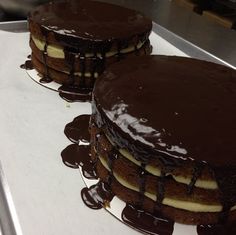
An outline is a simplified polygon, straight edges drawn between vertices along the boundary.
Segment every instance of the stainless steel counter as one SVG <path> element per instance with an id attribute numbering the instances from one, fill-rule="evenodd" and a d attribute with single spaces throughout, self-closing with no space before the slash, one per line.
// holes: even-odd
<path id="1" fill-rule="evenodd" d="M 138 10 L 142 12 L 152 19 L 152 20 L 165 28 L 170 31 L 201 48 L 225 61 L 232 65 L 236 66 L 236 30 L 227 29 L 222 26 L 203 17 L 187 9 L 176 4 L 170 0 L 104 0 L 102 1 L 110 2 Z M 185 51 L 185 48 L 179 48 L 184 51 Z"/>

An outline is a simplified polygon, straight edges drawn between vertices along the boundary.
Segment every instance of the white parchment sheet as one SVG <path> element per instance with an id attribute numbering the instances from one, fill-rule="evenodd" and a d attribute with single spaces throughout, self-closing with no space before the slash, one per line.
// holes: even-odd
<path id="1" fill-rule="evenodd" d="M 78 170 L 68 168 L 62 163 L 60 153 L 70 142 L 63 133 L 65 125 L 75 117 L 83 113 L 91 113 L 90 103 L 68 103 L 59 97 L 57 93 L 42 86 L 30 79 L 25 70 L 20 68 L 30 53 L 30 49 L 28 45 L 29 33 L 11 33 L 0 31 L 0 153 L 0 159 L 5 173 L 22 230 L 24 235 L 60 235 L 97 234 L 102 235 L 115 234 L 130 235 L 139 233 L 120 222 L 104 210 L 91 210 L 84 205 L 80 196 L 80 191 L 85 186 Z M 153 53 L 172 55 L 186 55 L 179 50 L 152 32 L 151 41 L 153 48 Z M 174 234 L 188 235 L 193 234 L 190 226 L 184 226 L 182 232 Z"/>

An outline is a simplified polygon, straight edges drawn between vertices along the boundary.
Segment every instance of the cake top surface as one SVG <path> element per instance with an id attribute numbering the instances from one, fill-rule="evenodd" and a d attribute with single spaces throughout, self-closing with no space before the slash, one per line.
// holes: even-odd
<path id="1" fill-rule="evenodd" d="M 141 14 L 139 12 L 112 4 L 93 1 L 77 0 L 62 0 L 64 1 L 52 2 L 44 4 L 31 11 L 28 19 L 40 25 L 44 30 L 51 31 L 61 36 L 69 36 L 77 38 L 96 41 L 103 40 L 122 39 L 131 37 L 137 34 L 141 34 L 151 29 L 152 25 L 151 21 Z"/>
<path id="2" fill-rule="evenodd" d="M 123 61 L 110 67 L 96 82 L 94 93 L 95 101 L 105 115 L 118 129 L 124 138 L 128 138 L 130 143 L 143 146 L 155 152 L 170 156 L 176 158 L 189 159 L 214 164 L 214 166 L 229 165 L 236 165 L 236 146 L 235 142 L 236 128 L 236 71 L 221 65 L 189 58 L 161 56 L 146 56 Z"/>

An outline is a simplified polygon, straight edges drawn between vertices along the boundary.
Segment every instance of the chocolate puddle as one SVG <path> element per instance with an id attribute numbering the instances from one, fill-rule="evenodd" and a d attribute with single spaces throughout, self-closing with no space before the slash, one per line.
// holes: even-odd
<path id="1" fill-rule="evenodd" d="M 90 139 L 90 135 L 88 129 L 90 117 L 90 115 L 81 115 L 77 117 L 72 121 L 65 126 L 64 133 L 70 141 L 74 143 L 79 143 L 77 142 L 81 141 L 85 143 L 89 143 Z"/>
<path id="2" fill-rule="evenodd" d="M 74 168 L 79 168 L 79 166 L 81 166 L 83 175 L 85 178 L 92 179 L 97 179 L 97 177 L 95 167 L 95 163 L 91 160 L 90 153 L 90 146 L 88 145 L 84 145 L 72 144 L 68 146 L 61 152 L 61 156 L 64 164 L 69 167 Z"/>
<path id="3" fill-rule="evenodd" d="M 83 188 L 81 192 L 81 196 L 83 201 L 89 208 L 94 209 L 100 209 L 109 205 L 114 196 L 110 188 L 110 185 L 101 181 L 98 182 L 98 183 L 88 188 L 87 187 Z"/>
<path id="4" fill-rule="evenodd" d="M 31 60 L 26 60 L 24 64 L 20 65 L 20 68 L 28 70 L 30 70 L 34 69 L 33 65 Z"/>

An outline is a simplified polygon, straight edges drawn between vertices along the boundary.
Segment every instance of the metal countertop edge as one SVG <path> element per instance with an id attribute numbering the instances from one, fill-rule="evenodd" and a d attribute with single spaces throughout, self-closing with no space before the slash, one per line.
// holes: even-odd
<path id="1" fill-rule="evenodd" d="M 230 64 L 210 53 L 197 46 L 190 42 L 175 34 L 163 27 L 153 22 L 153 31 L 167 41 L 174 46 L 191 57 L 198 59 L 204 60 L 220 64 L 236 69 L 236 67 Z"/>
<path id="2" fill-rule="evenodd" d="M 8 183 L 3 170 L 1 162 L 0 163 L 0 209 L 1 213 L 0 220 L 0 234 L 5 235 L 23 235 L 22 231 L 17 214 Z"/>

